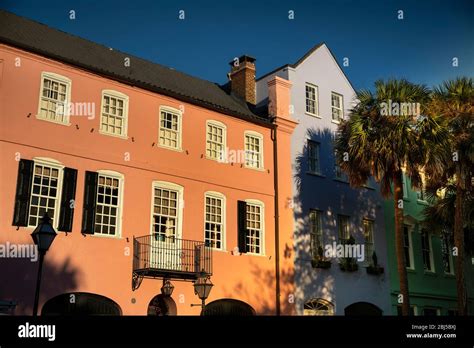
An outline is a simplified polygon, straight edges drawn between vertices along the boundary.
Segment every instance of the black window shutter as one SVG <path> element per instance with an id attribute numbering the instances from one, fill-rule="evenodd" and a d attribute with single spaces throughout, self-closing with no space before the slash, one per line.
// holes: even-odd
<path id="1" fill-rule="evenodd" d="M 247 251 L 246 242 L 247 230 L 246 211 L 246 207 L 247 205 L 245 201 L 238 201 L 238 244 L 239 252 L 242 253 L 246 253 Z"/>
<path id="2" fill-rule="evenodd" d="M 72 227 L 74 214 L 74 204 L 76 189 L 77 173 L 77 169 L 68 168 L 64 168 L 63 177 L 63 182 L 61 199 L 60 206 L 59 224 L 58 229 L 59 231 L 70 232 L 72 231 Z"/>
<path id="3" fill-rule="evenodd" d="M 28 226 L 29 209 L 31 190 L 33 175 L 34 162 L 31 160 L 20 159 L 19 163 L 19 167 L 18 171 L 16 192 L 13 222 L 12 225 L 15 226 Z"/>
<path id="4" fill-rule="evenodd" d="M 85 176 L 84 199 L 83 205 L 82 226 L 82 233 L 89 234 L 93 234 L 94 232 L 95 221 L 96 205 L 97 190 L 98 182 L 98 173 L 94 172 L 86 171 Z"/>

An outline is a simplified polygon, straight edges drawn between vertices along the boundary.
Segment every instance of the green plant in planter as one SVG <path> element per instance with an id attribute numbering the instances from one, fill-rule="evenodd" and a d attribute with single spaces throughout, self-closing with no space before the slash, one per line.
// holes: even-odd
<path id="1" fill-rule="evenodd" d="M 352 257 L 344 257 L 340 259 L 339 264 L 341 271 L 353 272 L 358 270 L 358 266 L 356 258 Z M 347 245 L 354 245 L 355 243 L 355 239 L 352 235 L 342 244 Z"/>
<path id="2" fill-rule="evenodd" d="M 315 257 L 311 260 L 311 264 L 313 268 L 318 268 L 327 269 L 331 267 L 331 262 L 330 260 L 326 260 L 323 255 L 323 250 L 322 246 L 319 246 L 318 249 L 318 253 L 316 257 Z"/>
<path id="3" fill-rule="evenodd" d="M 375 250 L 372 255 L 372 264 L 368 266 L 367 267 L 366 269 L 368 274 L 378 275 L 384 273 L 384 268 L 378 265 L 378 260 Z"/>

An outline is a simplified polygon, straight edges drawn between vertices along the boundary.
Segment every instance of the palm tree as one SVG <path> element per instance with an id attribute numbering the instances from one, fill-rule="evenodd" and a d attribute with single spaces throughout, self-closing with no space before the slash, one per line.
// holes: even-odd
<path id="1" fill-rule="evenodd" d="M 463 77 L 448 81 L 434 89 L 428 111 L 430 115 L 441 116 L 446 127 L 451 135 L 449 146 L 452 157 L 442 164 L 441 170 L 434 168 L 428 163 L 427 170 L 433 189 L 438 189 L 446 185 L 450 180 L 454 182 L 454 192 L 446 198 L 454 199 L 454 220 L 452 225 L 454 245 L 457 250 L 456 265 L 456 278 L 458 305 L 458 314 L 467 316 L 467 297 L 464 273 L 465 250 L 464 245 L 464 227 L 466 223 L 465 207 L 469 191 L 473 189 L 471 178 L 474 172 L 474 83 L 472 78 Z"/>
<path id="2" fill-rule="evenodd" d="M 446 159 L 445 148 L 447 132 L 441 127 L 437 116 L 423 117 L 429 97 L 429 89 L 423 85 L 414 84 L 402 79 L 385 81 L 380 80 L 375 83 L 375 93 L 365 90 L 356 93 L 358 101 L 347 121 L 341 122 L 335 139 L 336 159 L 343 171 L 347 173 L 351 186 L 362 186 L 372 175 L 380 185 L 383 197 L 394 196 L 396 254 L 397 258 L 397 266 L 400 282 L 400 293 L 402 297 L 402 315 L 409 315 L 409 299 L 408 284 L 403 245 L 403 197 L 402 174 L 404 169 L 414 187 L 421 187 L 420 169 L 428 162 L 432 162 L 434 170 Z M 403 113 L 403 103 L 414 103 L 419 107 L 420 115 Z M 386 104 L 399 107 L 398 111 L 394 108 L 387 110 Z"/>

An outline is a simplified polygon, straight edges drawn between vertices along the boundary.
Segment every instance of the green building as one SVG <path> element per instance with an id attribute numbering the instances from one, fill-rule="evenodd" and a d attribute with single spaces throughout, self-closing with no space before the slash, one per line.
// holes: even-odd
<path id="1" fill-rule="evenodd" d="M 423 222 L 423 210 L 427 205 L 423 192 L 416 191 L 411 188 L 410 179 L 404 176 L 403 180 L 404 212 L 404 244 L 407 269 L 410 303 L 414 315 L 455 315 L 457 306 L 457 300 L 454 257 L 452 253 L 452 247 L 446 237 L 429 229 Z M 394 204 L 393 198 L 384 201 L 384 210 L 388 248 L 388 264 L 390 279 L 391 310 L 393 315 L 400 314 L 401 308 L 397 300 L 400 292 L 395 243 Z M 465 276 L 468 295 L 469 312 L 471 316 L 474 312 L 474 260 L 472 255 L 466 253 Z"/>

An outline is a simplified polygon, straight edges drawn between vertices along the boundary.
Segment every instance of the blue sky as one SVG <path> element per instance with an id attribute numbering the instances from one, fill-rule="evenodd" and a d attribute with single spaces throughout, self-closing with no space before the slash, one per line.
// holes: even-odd
<path id="1" fill-rule="evenodd" d="M 257 77 L 281 65 L 294 62 L 318 42 L 326 42 L 341 64 L 343 57 L 348 57 L 350 65 L 342 68 L 356 88 L 371 88 L 378 78 L 403 77 L 415 82 L 431 85 L 462 75 L 474 77 L 474 1 L 470 0 L 341 0 L 323 1 L 287 0 L 283 1 L 197 0 L 183 1 L 139 0 L 71 1 L 63 0 L 47 1 L 0 0 L 0 8 L 82 37 L 173 68 L 204 79 L 224 83 L 229 69 L 228 63 L 233 57 L 248 54 L 257 58 Z M 69 20 L 69 10 L 76 11 L 76 20 Z M 459 59 L 459 67 L 452 67 L 453 56 Z M 184 10 L 185 20 L 178 19 L 179 10 Z M 398 9 L 403 11 L 404 19 L 398 20 Z M 294 10 L 294 19 L 290 20 L 287 13 Z"/>

